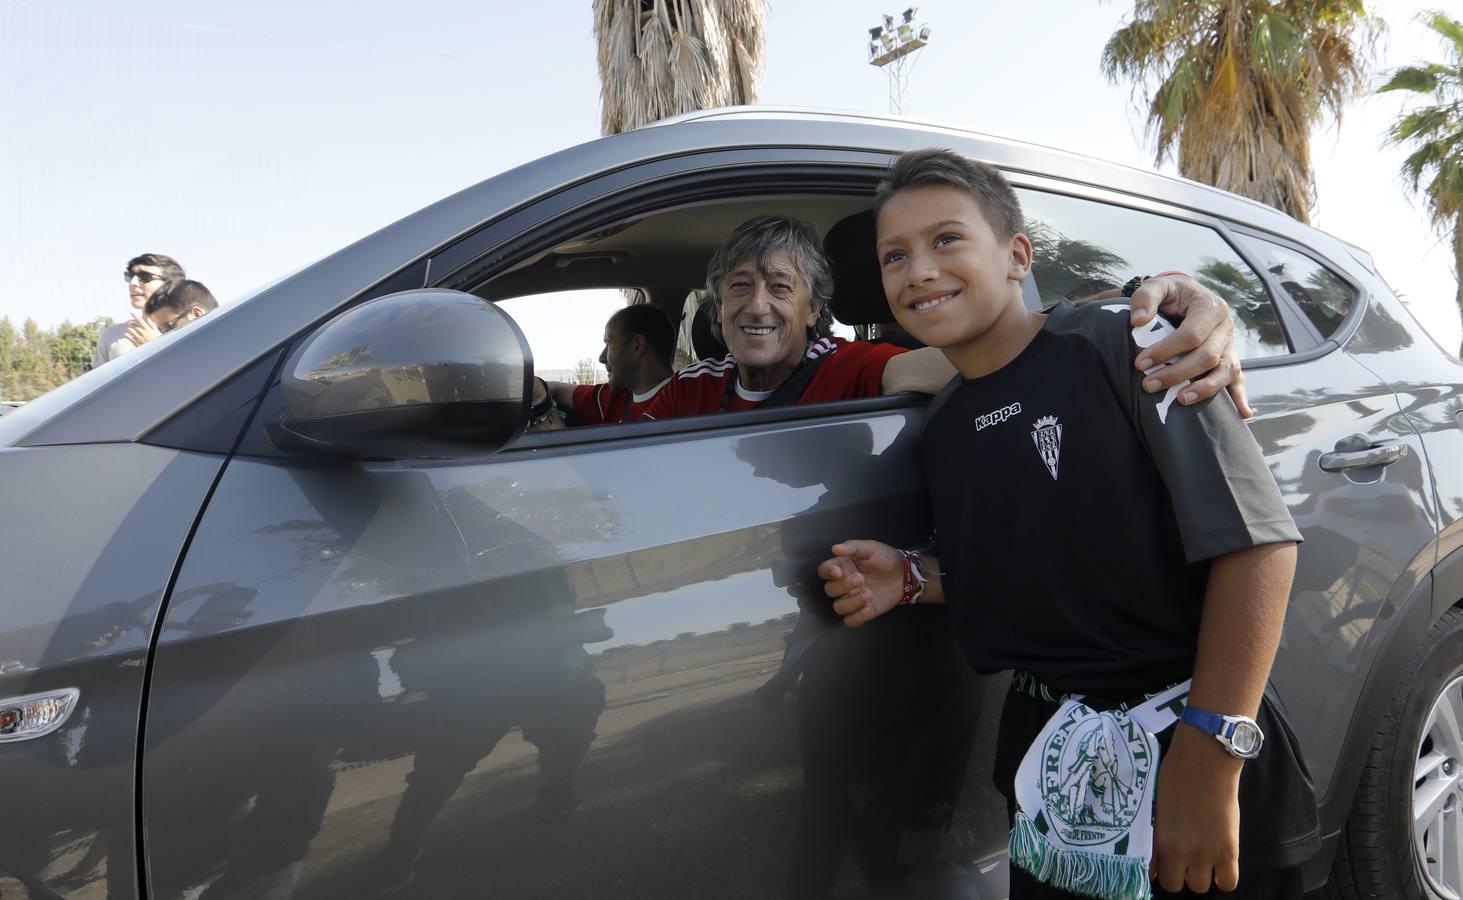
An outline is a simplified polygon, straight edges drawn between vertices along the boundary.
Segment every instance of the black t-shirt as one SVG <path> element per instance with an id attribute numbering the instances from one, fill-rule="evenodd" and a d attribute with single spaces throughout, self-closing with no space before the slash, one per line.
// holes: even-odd
<path id="1" fill-rule="evenodd" d="M 1301 540 L 1262 456 L 1227 393 L 1187 408 L 1166 396 L 1144 394 L 1134 362 L 1140 339 L 1146 347 L 1172 327 L 1160 320 L 1134 336 L 1127 304 L 1062 304 L 1053 308 L 1044 327 L 1011 364 L 981 379 L 954 382 L 933 404 L 923 446 L 946 598 L 965 652 L 979 671 L 1026 668 L 1058 691 L 1122 696 L 1163 687 L 1192 675 L 1209 559 L 1254 545 Z"/>

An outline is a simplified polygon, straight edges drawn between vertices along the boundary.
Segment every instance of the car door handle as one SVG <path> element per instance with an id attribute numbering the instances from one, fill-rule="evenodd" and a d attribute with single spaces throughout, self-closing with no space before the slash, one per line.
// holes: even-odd
<path id="1" fill-rule="evenodd" d="M 1407 444 L 1399 442 L 1376 443 L 1360 450 L 1339 451 L 1323 454 L 1319 462 L 1321 469 L 1328 472 L 1338 472 L 1355 468 L 1389 465 L 1407 455 L 1408 449 Z"/>

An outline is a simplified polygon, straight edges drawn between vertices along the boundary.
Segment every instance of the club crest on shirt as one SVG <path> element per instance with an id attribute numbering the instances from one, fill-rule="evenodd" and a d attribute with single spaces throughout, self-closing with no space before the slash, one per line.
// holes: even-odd
<path id="1" fill-rule="evenodd" d="M 1035 423 L 1032 437 L 1040 457 L 1055 481 L 1058 476 L 1058 467 L 1063 426 L 1059 424 L 1056 416 L 1045 416 L 1038 419 Z"/>

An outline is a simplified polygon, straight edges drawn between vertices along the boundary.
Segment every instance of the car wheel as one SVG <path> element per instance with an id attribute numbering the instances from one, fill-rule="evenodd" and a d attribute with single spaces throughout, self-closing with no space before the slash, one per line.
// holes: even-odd
<path id="1" fill-rule="evenodd" d="M 1453 608 L 1433 625 L 1399 684 L 1379 725 L 1341 841 L 1324 896 L 1332 898 L 1380 897 L 1463 900 L 1463 609 Z"/>

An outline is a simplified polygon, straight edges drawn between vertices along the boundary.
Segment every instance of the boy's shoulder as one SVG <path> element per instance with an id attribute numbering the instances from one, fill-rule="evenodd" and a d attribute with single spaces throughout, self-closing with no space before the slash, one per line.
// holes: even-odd
<path id="1" fill-rule="evenodd" d="M 1132 332 L 1130 317 L 1131 309 L 1128 303 L 1122 300 L 1072 302 L 1064 299 L 1049 309 L 1047 330 L 1059 335 L 1072 334 L 1080 335 L 1101 343 L 1126 342 Z"/>

